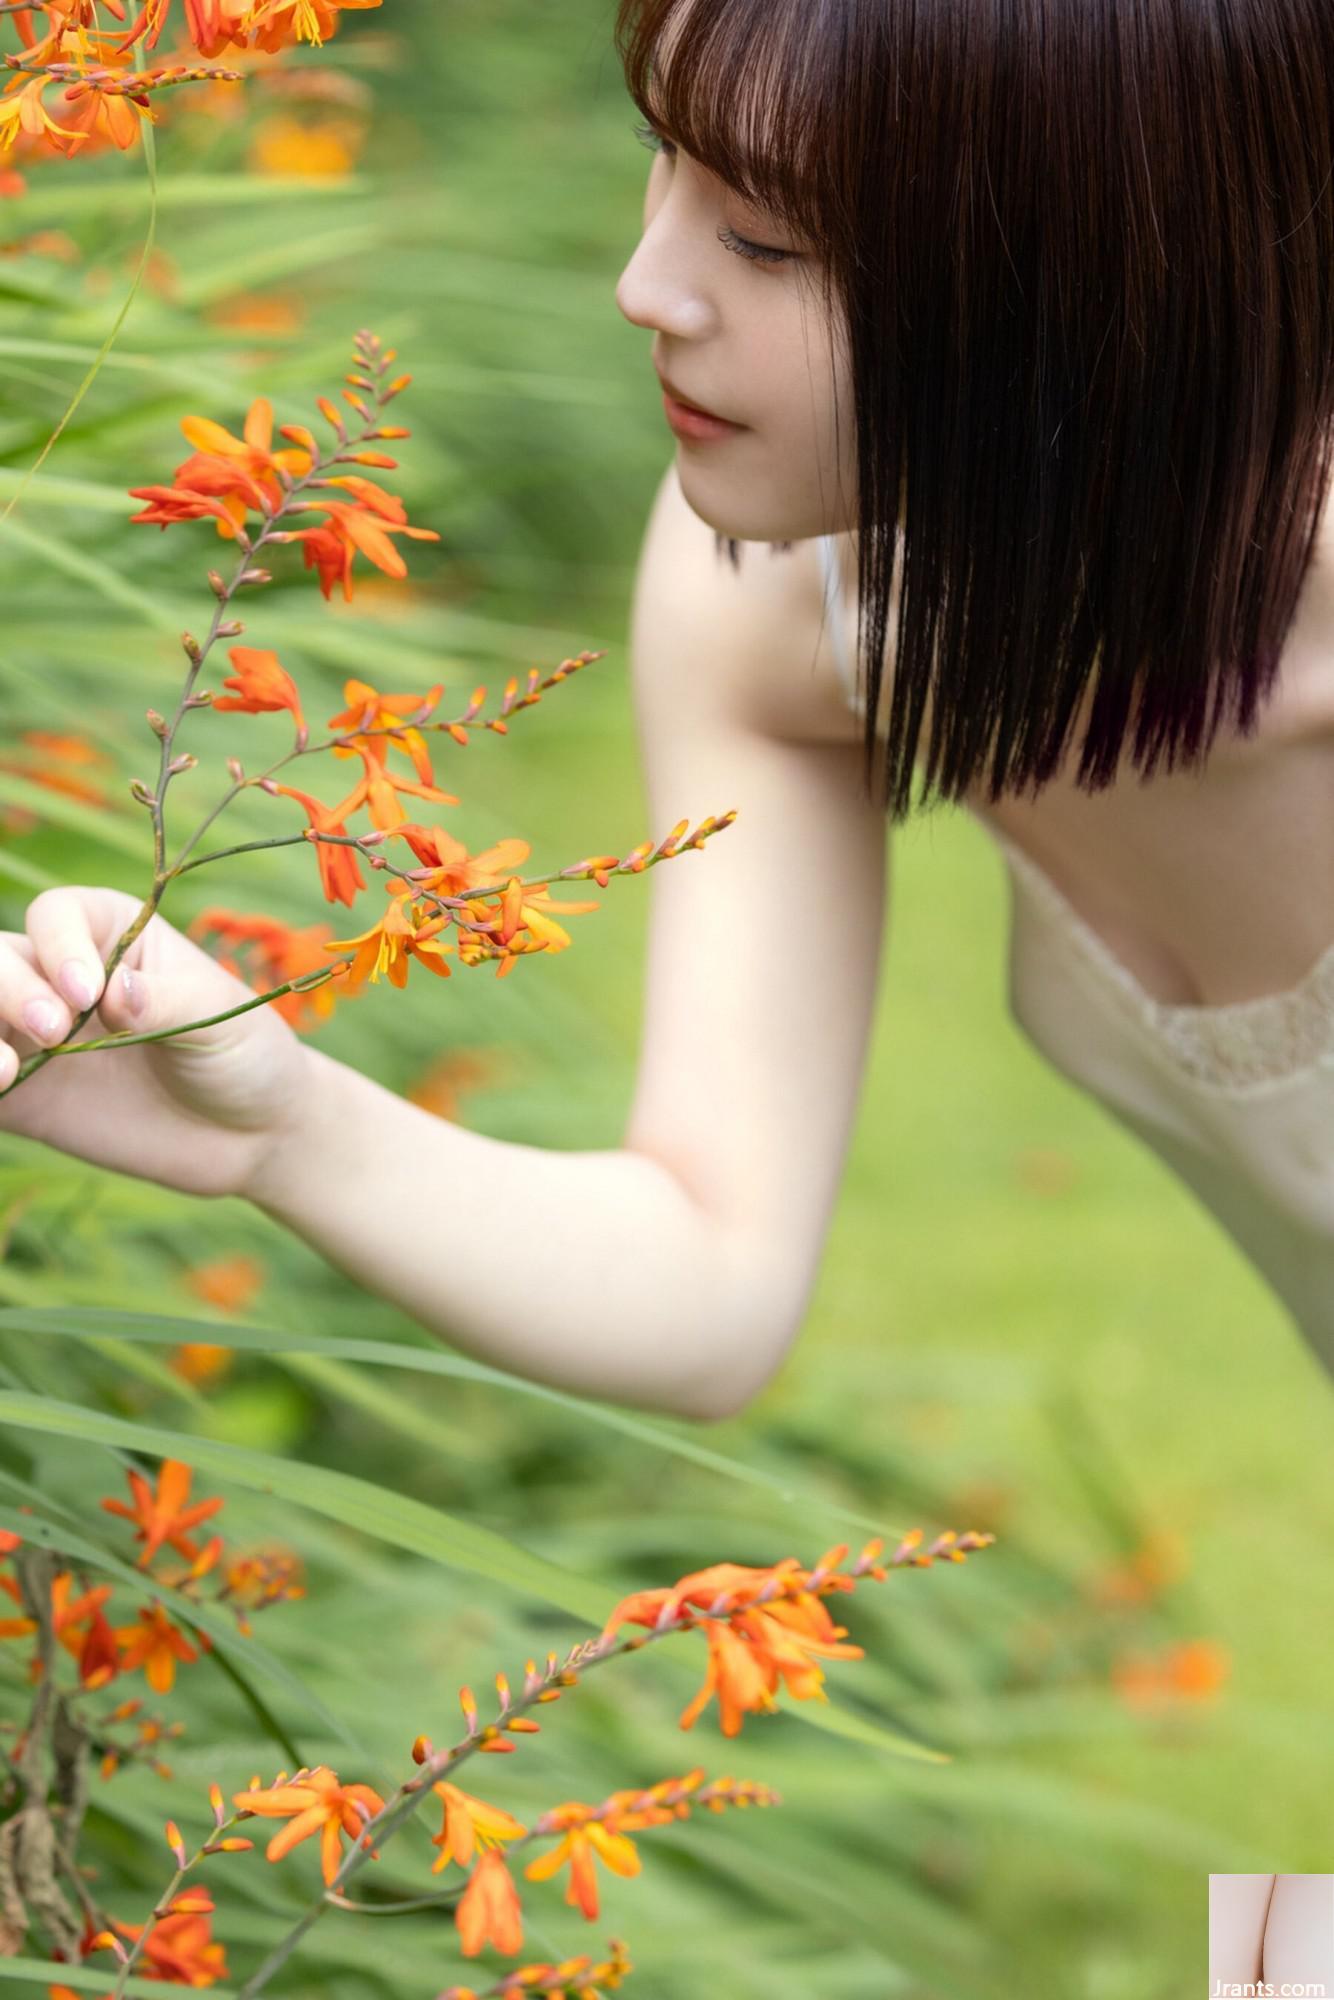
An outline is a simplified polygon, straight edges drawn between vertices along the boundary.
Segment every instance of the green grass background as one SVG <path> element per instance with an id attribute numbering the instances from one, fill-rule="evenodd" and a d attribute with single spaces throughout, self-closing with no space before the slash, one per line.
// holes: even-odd
<path id="1" fill-rule="evenodd" d="M 410 1735 L 458 1728 L 457 1691 L 584 1635 L 619 1594 L 722 1558 L 759 1563 L 913 1525 L 995 1528 L 994 1549 L 859 1591 L 845 1617 L 867 1660 L 830 1668 L 832 1709 L 871 1740 L 840 1738 L 794 1705 L 724 1741 L 711 1710 L 688 1736 L 675 1723 L 702 1670 L 703 1643 L 674 1639 L 544 1711 L 542 1736 L 460 1778 L 523 1815 L 700 1764 L 777 1785 L 782 1809 L 697 1819 L 642 1838 L 643 1875 L 603 1881 L 603 1918 L 587 1927 L 554 1885 L 527 1889 L 529 1954 L 558 1957 L 625 1936 L 638 1965 L 626 1991 L 661 1996 L 1145 2000 L 1203 1992 L 1207 1872 L 1329 1868 L 1330 1574 L 1329 1383 L 1263 1284 L 1187 1192 L 1103 1112 L 1042 1063 L 1005 1011 L 1007 897 L 1002 860 L 974 821 L 949 812 L 895 834 L 892 913 L 867 1084 L 818 1286 L 801 1336 L 777 1379 L 740 1419 L 704 1430 L 533 1394 L 467 1366 L 444 1375 L 278 1350 L 281 1336 L 440 1345 L 241 1202 L 196 1203 L 9 1139 L 0 1145 L 0 1522 L 81 1534 L 91 1566 L 126 1551 L 96 1503 L 153 1437 L 198 1462 L 234 1539 L 280 1524 L 310 1566 L 310 1599 L 257 1620 L 255 1682 L 302 1754 L 378 1784 L 402 1775 Z M 145 286 L 65 433 L 0 530 L 4 730 L 82 728 L 118 760 L 109 809 L 72 808 L 0 771 L 0 801 L 40 806 L 41 825 L 0 845 L 4 925 L 50 880 L 144 884 L 149 841 L 124 781 L 151 768 L 144 707 L 166 708 L 179 681 L 178 631 L 209 616 L 203 569 L 228 553 L 209 527 L 131 528 L 126 487 L 170 477 L 188 410 L 236 428 L 257 393 L 300 422 L 343 376 L 355 327 L 374 327 L 415 376 L 395 415 L 414 429 L 387 483 L 440 544 L 405 543 L 413 588 L 326 606 L 292 550 L 247 609 L 247 642 L 276 646 L 319 716 L 336 712 L 344 675 L 466 693 L 590 647 L 607 657 L 439 770 L 470 848 L 519 832 L 544 866 L 653 836 L 636 761 L 626 659 L 628 596 L 649 500 L 670 454 L 642 332 L 618 314 L 613 286 L 637 236 L 645 166 L 610 38 L 612 7 L 587 0 L 391 0 L 291 66 L 331 69 L 367 94 L 369 140 L 350 179 L 281 182 L 246 167 L 266 90 L 239 120 L 177 117 L 158 134 L 157 242 L 178 276 L 173 298 Z M 497 1051 L 503 1079 L 463 1100 L 463 1121 L 494 1136 L 565 1149 L 618 1143 L 636 1064 L 647 885 L 616 881 L 567 953 L 514 970 L 371 991 L 318 1032 L 321 1046 L 401 1090 L 448 1047 Z M 0 215 L 6 237 L 64 229 L 79 261 L 18 252 L 0 260 L 0 508 L 37 455 L 120 310 L 150 220 L 147 163 L 139 152 L 43 166 Z M 207 1667 L 183 1676 L 168 1710 L 188 1721 L 171 1784 L 136 1770 L 97 1790 L 87 1845 L 115 1913 L 138 1922 L 163 1881 L 162 1818 L 202 1831 L 205 1790 L 289 1763 L 229 1678 Z M 425 2000 L 458 1977 L 483 1987 L 503 1961 L 463 1967 L 449 1919 L 332 1915 L 273 1991 L 339 2000 Z M 263 1259 L 269 1281 L 246 1321 L 271 1332 L 218 1389 L 194 1397 L 161 1368 L 161 1344 L 80 1337 L 74 1307 L 207 1317 L 183 1283 L 193 1263 L 242 1250 Z M 308 1847 L 278 1868 L 237 1856 L 209 1874 L 237 1985 L 313 1888 Z M 1202 1637 L 1227 1650 L 1230 1678 L 1215 1701 L 1131 1712 L 1110 1686 L 1116 1656 Z M 191 879 L 169 917 L 216 899 L 306 922 L 328 918 L 304 852 L 282 851 Z M 1093 1604 L 1091 1582 L 1157 1526 L 1183 1537 L 1187 1570 L 1156 1605 L 1115 1616 Z M 224 755 L 282 739 L 281 717 L 205 719 L 176 815 L 215 796 Z M 209 315 L 239 290 L 295 296 L 305 318 L 295 335 L 229 334 Z M 420 1827 L 370 1871 L 384 1895 L 441 1885 Z M 489 1530 L 517 1551 L 513 1570 L 479 1574 L 451 1520 Z M 26 1695 L 19 1647 L 0 1656 L 0 1713 L 19 1715 Z M 272 831 L 271 813 L 247 798 L 237 837 Z M 951 1751 L 948 1765 L 898 1754 L 902 1738 Z"/>

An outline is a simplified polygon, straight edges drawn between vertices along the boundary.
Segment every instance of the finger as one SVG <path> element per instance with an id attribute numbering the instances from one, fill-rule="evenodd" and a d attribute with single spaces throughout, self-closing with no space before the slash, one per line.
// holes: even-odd
<path id="1" fill-rule="evenodd" d="M 144 1032 L 162 1024 L 161 1019 L 153 1019 L 154 1012 L 161 1013 L 162 986 L 160 980 L 149 976 L 141 967 L 121 963 L 107 982 L 98 1009 L 101 1018 L 113 1032 Z"/>
<path id="2" fill-rule="evenodd" d="M 103 962 L 94 933 L 94 914 L 89 905 L 96 892 L 62 886 L 40 892 L 28 906 L 25 918 L 26 932 L 35 953 L 37 965 L 54 992 L 74 1009 L 82 1013 L 94 1005 L 104 986 Z"/>
<path id="3" fill-rule="evenodd" d="M 43 976 L 36 963 L 35 950 L 29 938 L 17 933 L 0 933 L 0 1027 L 22 1031 L 40 1046 L 49 1047 L 63 1040 L 73 1026 L 73 1016 L 68 1005 Z"/>

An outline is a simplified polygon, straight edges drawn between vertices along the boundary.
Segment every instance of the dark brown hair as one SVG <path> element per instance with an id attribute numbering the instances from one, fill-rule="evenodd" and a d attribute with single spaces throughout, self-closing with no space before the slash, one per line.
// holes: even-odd
<path id="1" fill-rule="evenodd" d="M 1063 764 L 1073 720 L 1093 687 L 1076 782 L 1090 793 L 1112 784 L 1133 722 L 1133 764 L 1144 773 L 1200 765 L 1231 710 L 1239 734 L 1255 729 L 1297 607 L 1329 481 L 1334 421 L 1334 0 L 767 0 L 689 0 L 664 63 L 654 53 L 682 0 L 619 0 L 614 36 L 631 96 L 689 155 L 821 249 L 820 288 L 846 337 L 856 433 L 859 651 L 867 699 L 864 775 L 872 773 L 896 554 L 903 562 L 882 783 L 892 819 L 906 815 L 927 700 L 931 707 L 923 797 L 956 798 L 987 773 L 989 798 L 1041 788 Z"/>

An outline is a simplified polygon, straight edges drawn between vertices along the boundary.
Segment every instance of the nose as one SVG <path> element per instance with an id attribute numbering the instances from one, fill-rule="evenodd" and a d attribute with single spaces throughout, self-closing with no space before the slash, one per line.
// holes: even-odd
<path id="1" fill-rule="evenodd" d="M 620 276 L 614 292 L 617 307 L 629 323 L 684 339 L 699 339 L 712 329 L 715 319 L 715 305 L 699 279 L 690 245 L 691 238 L 678 212 L 675 227 L 668 217 L 673 204 L 669 193 L 647 214 L 641 238 Z"/>

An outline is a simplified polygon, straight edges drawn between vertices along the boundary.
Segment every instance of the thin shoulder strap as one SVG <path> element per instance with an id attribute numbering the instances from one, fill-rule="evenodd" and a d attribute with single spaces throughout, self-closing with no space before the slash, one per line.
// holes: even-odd
<path id="1" fill-rule="evenodd" d="M 847 642 L 841 599 L 841 583 L 833 535 L 823 535 L 817 538 L 824 578 L 824 611 L 837 669 L 850 705 L 857 709 L 858 703 L 854 669 Z"/>

